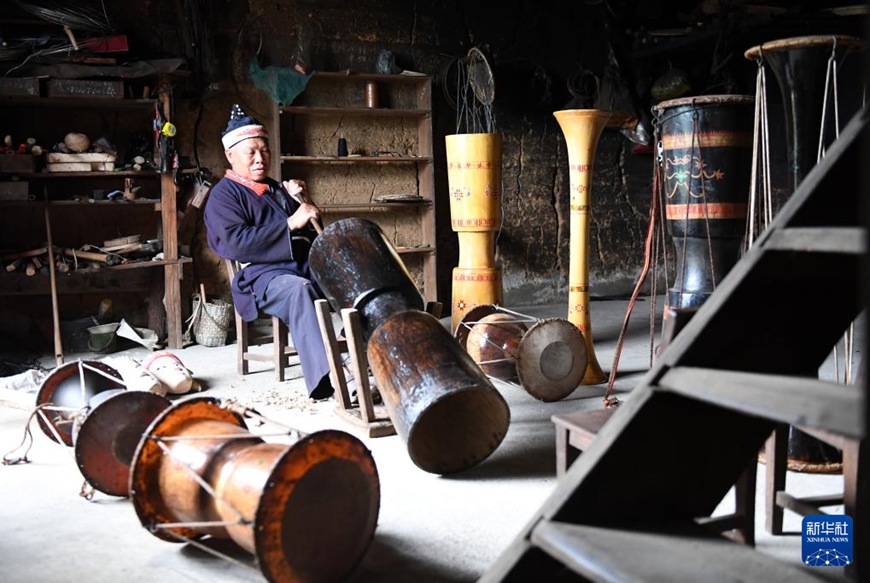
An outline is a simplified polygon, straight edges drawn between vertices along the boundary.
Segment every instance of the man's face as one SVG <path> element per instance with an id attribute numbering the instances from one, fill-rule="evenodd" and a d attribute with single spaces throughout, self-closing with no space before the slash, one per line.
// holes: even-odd
<path id="1" fill-rule="evenodd" d="M 268 142 L 262 138 L 249 138 L 233 146 L 224 152 L 234 172 L 242 176 L 258 182 L 265 180 L 268 175 L 271 157 Z"/>

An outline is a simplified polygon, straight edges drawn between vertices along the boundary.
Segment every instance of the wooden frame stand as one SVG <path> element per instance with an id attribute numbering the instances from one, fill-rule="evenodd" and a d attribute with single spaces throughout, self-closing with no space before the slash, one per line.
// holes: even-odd
<path id="1" fill-rule="evenodd" d="M 335 410 L 337 415 L 351 424 L 364 430 L 368 437 L 380 437 L 394 435 L 396 431 L 384 405 L 374 405 L 368 371 L 368 363 L 361 331 L 360 319 L 357 310 L 351 308 L 342 310 L 345 339 L 337 338 L 332 323 L 328 302 L 324 300 L 315 300 L 315 306 L 326 353 L 330 368 L 330 379 L 335 389 L 338 405 Z M 349 356 L 349 365 L 357 390 L 357 401 L 352 403 L 341 355 L 346 352 Z"/>

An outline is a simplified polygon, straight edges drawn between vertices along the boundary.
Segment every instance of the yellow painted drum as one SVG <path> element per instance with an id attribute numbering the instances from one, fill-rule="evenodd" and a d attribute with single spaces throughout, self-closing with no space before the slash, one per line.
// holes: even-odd
<path id="1" fill-rule="evenodd" d="M 451 226 L 454 231 L 497 231 L 501 223 L 502 153 L 502 134 L 482 134 L 459 134 L 446 136 L 446 152 L 448 164 L 448 180 L 450 196 Z"/>
<path id="2" fill-rule="evenodd" d="M 489 133 L 448 135 L 445 139 L 448 164 L 448 178 L 452 229 L 458 233 L 459 247 L 459 263 L 453 274 L 452 307 L 452 326 L 454 330 L 468 310 L 478 305 L 503 302 L 502 273 L 495 265 L 495 235 L 501 224 L 502 182 L 502 138 L 500 134 Z"/>
<path id="3" fill-rule="evenodd" d="M 452 313 L 453 331 L 468 312 L 477 306 L 493 304 L 498 305 L 503 305 L 502 273 L 501 269 L 496 267 L 484 268 L 464 268 L 458 267 L 453 269 L 453 289 L 452 293 L 453 303 Z"/>

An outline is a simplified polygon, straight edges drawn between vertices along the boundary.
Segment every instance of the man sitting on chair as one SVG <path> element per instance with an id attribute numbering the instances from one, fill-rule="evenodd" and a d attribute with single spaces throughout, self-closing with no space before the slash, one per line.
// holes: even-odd
<path id="1" fill-rule="evenodd" d="M 308 260 L 311 243 L 317 234 L 310 222 L 319 218 L 319 210 L 308 200 L 305 183 L 294 179 L 280 183 L 268 177 L 271 159 L 266 128 L 244 113 L 239 105 L 233 105 L 228 125 L 222 136 L 225 155 L 231 167 L 212 189 L 204 213 L 210 247 L 218 256 L 239 262 L 244 266 L 233 279 L 232 290 L 235 308 L 244 321 L 255 321 L 259 311 L 280 318 L 289 328 L 294 346 L 298 351 L 308 395 L 313 399 L 326 399 L 334 393 L 329 378 L 329 369 L 313 302 L 323 296 L 311 277 Z"/>

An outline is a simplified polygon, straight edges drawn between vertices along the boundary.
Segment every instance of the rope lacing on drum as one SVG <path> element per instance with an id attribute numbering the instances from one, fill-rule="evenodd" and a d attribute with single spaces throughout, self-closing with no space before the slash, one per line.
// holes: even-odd
<path id="1" fill-rule="evenodd" d="M 229 562 L 256 572 L 262 574 L 260 570 L 255 565 L 247 563 L 229 555 L 212 548 L 195 539 L 183 535 L 177 532 L 170 530 L 166 530 L 165 533 L 173 537 L 179 541 L 192 545 L 202 551 L 215 557 L 223 559 Z M 152 534 L 156 534 L 157 529 L 152 525 L 149 529 Z M 214 525 L 218 523 L 209 523 L 209 525 Z"/>
<path id="2" fill-rule="evenodd" d="M 478 330 L 474 329 L 474 325 L 485 323 L 481 320 L 476 321 L 462 321 L 460 325 L 468 330 L 468 334 L 473 334 L 482 339 L 484 343 L 488 344 L 501 351 L 507 354 L 508 358 L 494 359 L 482 361 L 477 361 L 477 365 L 484 365 L 497 364 L 510 361 L 516 359 L 518 355 L 508 351 L 502 346 L 497 344 L 490 339 L 488 335 Z M 535 323 L 541 320 L 535 318 L 531 318 L 503 307 L 499 306 L 498 310 L 517 317 L 513 320 L 500 320 L 497 322 L 485 322 L 489 325 L 494 326 L 510 324 L 520 324 Z M 518 383 L 515 383 L 510 380 L 498 379 L 500 381 L 510 385 L 522 388 Z"/>
<path id="3" fill-rule="evenodd" d="M 185 441 L 222 439 L 227 441 L 240 439 L 247 440 L 270 436 L 291 436 L 299 440 L 308 434 L 264 416 L 253 409 L 240 404 L 234 399 L 228 399 L 222 402 L 221 407 L 229 410 L 245 417 L 257 419 L 261 425 L 266 422 L 286 428 L 289 431 L 278 433 L 250 433 L 234 435 L 219 434 L 215 435 L 177 436 L 166 436 L 144 435 L 143 439 L 151 440 L 158 446 L 165 455 L 171 458 L 183 468 L 204 491 L 233 512 L 237 518 L 233 521 L 213 521 L 164 523 L 152 524 L 147 527 L 153 533 L 159 530 L 163 530 L 183 540 L 192 542 L 187 538 L 172 532 L 172 528 L 187 528 L 239 526 L 253 526 L 253 521 L 245 517 L 242 512 L 225 499 L 218 495 L 208 482 L 199 475 L 196 470 L 173 455 L 172 449 L 168 447 L 167 443 L 177 441 Z M 216 556 L 227 558 L 233 562 L 238 562 L 219 553 L 215 552 Z"/>
<path id="4" fill-rule="evenodd" d="M 838 79 L 837 75 L 838 65 L 836 60 L 837 44 L 837 36 L 832 36 L 832 49 L 827 64 L 819 141 L 816 164 L 825 156 L 825 137 L 829 97 L 833 101 L 834 127 L 835 138 L 839 138 L 840 123 L 839 118 Z M 843 335 L 843 350 L 844 354 L 843 373 L 843 383 L 850 384 L 852 380 L 852 362 L 854 355 L 854 321 Z M 839 345 L 835 344 L 833 350 L 834 368 L 836 381 L 840 383 Z"/>
<path id="5" fill-rule="evenodd" d="M 57 430 L 56 425 L 73 423 L 72 419 L 59 421 L 57 418 L 50 420 L 44 411 L 73 412 L 78 410 L 67 407 L 59 407 L 50 402 L 41 404 L 34 408 L 25 424 L 23 437 L 21 443 L 3 456 L 3 465 L 15 465 L 21 463 L 31 463 L 27 456 L 33 444 L 33 436 L 30 429 L 30 425 L 33 419 L 39 416 L 43 422 L 43 424 L 52 433 L 53 437 L 58 443 L 63 444 L 64 441 Z M 15 458 L 11 457 L 13 453 L 21 449 L 25 448 L 23 455 Z M 68 451 L 69 455 L 73 456 L 72 451 Z"/>

